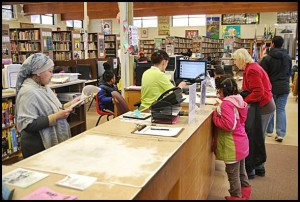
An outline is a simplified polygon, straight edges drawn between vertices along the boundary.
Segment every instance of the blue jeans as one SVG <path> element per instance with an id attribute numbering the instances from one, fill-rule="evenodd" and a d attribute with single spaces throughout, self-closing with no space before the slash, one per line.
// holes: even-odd
<path id="1" fill-rule="evenodd" d="M 280 95 L 273 95 L 276 107 L 276 132 L 277 136 L 279 136 L 284 137 L 286 134 L 286 113 L 285 108 L 287 103 L 288 95 L 290 94 L 282 94 Z M 271 119 L 267 128 L 267 133 L 273 133 L 274 127 L 274 114 Z"/>

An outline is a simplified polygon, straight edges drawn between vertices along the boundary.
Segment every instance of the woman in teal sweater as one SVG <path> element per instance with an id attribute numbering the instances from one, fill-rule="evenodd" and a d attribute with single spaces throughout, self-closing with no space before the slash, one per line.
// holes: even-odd
<path id="1" fill-rule="evenodd" d="M 174 87 L 174 86 L 165 74 L 165 70 L 168 64 L 169 58 L 168 54 L 165 51 L 161 50 L 157 50 L 159 51 L 153 53 L 151 57 L 152 64 L 151 68 L 144 72 L 142 77 L 141 98 L 141 104 L 139 109 L 144 111 L 148 109 L 154 101 L 156 101 L 159 96 L 164 92 Z M 186 86 L 186 82 L 182 82 L 177 86 L 181 88 L 185 86 Z"/>

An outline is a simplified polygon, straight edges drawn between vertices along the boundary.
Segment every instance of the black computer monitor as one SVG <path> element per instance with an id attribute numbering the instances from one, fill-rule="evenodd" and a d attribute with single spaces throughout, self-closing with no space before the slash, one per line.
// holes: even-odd
<path id="1" fill-rule="evenodd" d="M 205 61 L 187 60 L 181 60 L 179 61 L 178 74 L 178 78 L 182 80 L 187 80 L 191 82 L 196 82 L 194 81 L 198 79 L 200 80 L 204 80 L 206 75 L 207 66 L 207 62 Z"/>
<path id="2" fill-rule="evenodd" d="M 136 65 L 135 71 L 136 75 L 136 86 L 141 86 L 141 82 L 143 73 L 152 66 L 152 63 L 150 62 L 145 62 L 147 63 L 143 62 L 141 63 L 137 62 Z"/>
<path id="3" fill-rule="evenodd" d="M 92 69 L 92 68 L 90 64 L 76 64 L 76 72 L 81 74 L 82 75 L 78 75 L 79 80 L 80 79 L 87 80 L 91 80 L 92 78 L 92 73 L 91 75 Z"/>

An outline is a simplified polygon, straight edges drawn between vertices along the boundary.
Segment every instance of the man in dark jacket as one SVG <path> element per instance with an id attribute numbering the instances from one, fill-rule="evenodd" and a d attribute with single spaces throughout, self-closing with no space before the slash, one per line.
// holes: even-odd
<path id="1" fill-rule="evenodd" d="M 277 136 L 275 138 L 276 141 L 281 142 L 286 134 L 286 113 L 285 109 L 287 101 L 288 96 L 290 91 L 290 86 L 289 84 L 291 73 L 292 62 L 287 50 L 283 49 L 282 46 L 284 41 L 281 36 L 275 36 L 272 40 L 271 49 L 268 55 L 263 58 L 260 65 L 264 68 L 268 75 L 272 85 L 272 92 L 276 107 L 276 132 Z M 267 136 L 272 136 L 273 131 L 274 127 L 274 116 L 273 116 L 268 126 L 267 131 Z"/>

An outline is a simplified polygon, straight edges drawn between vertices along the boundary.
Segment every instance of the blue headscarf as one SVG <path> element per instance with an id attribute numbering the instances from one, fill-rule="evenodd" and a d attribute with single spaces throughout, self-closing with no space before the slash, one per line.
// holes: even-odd
<path id="1" fill-rule="evenodd" d="M 18 74 L 17 78 L 16 89 L 16 93 L 18 93 L 22 85 L 25 80 L 29 76 L 33 74 L 38 74 L 45 71 L 54 66 L 54 64 L 50 57 L 42 53 L 35 53 L 27 58 L 22 65 Z"/>

